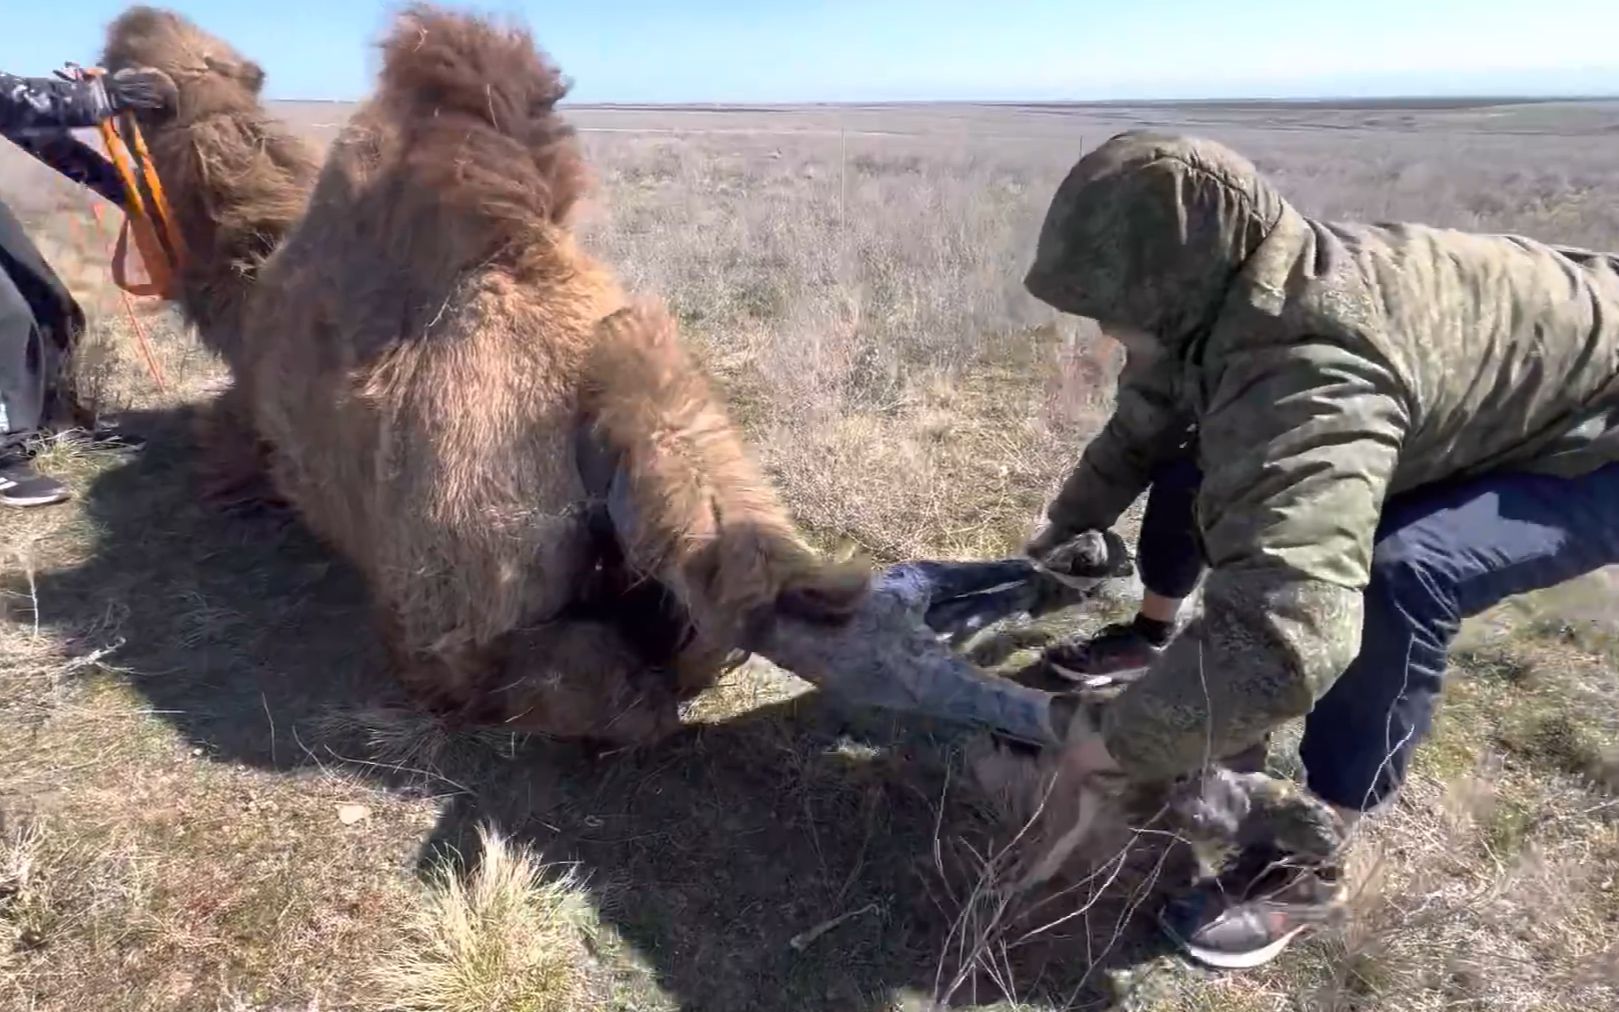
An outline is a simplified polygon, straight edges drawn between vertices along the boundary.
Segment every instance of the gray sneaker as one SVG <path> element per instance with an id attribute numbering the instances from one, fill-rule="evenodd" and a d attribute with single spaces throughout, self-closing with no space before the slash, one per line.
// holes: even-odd
<path id="1" fill-rule="evenodd" d="M 56 480 L 40 474 L 24 461 L 10 460 L 0 464 L 0 505 L 15 507 L 33 507 L 60 503 L 70 498 L 70 491 Z"/>
<path id="2" fill-rule="evenodd" d="M 1250 885 L 1231 888 L 1234 876 L 1223 876 L 1171 902 L 1159 917 L 1168 935 L 1194 959 L 1207 966 L 1224 969 L 1245 969 L 1269 963 L 1303 932 L 1340 920 L 1346 908 L 1347 887 L 1337 866 L 1302 868 L 1275 861 Z"/>

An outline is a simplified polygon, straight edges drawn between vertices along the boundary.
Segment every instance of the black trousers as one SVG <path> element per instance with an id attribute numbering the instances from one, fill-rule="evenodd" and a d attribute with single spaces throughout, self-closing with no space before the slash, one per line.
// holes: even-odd
<path id="1" fill-rule="evenodd" d="M 1195 444 L 1190 444 L 1160 464 L 1154 471 L 1137 543 L 1137 568 L 1145 590 L 1167 598 L 1180 599 L 1190 596 L 1202 576 L 1205 566 L 1200 540 L 1195 521 L 1195 504 L 1203 477 L 1195 459 Z"/>
<path id="2" fill-rule="evenodd" d="M 73 395 L 66 382 L 70 352 L 83 326 L 83 311 L 43 258 L 9 208 L 0 201 L 0 455 L 15 448 L 50 422 L 64 420 L 73 414 Z"/>

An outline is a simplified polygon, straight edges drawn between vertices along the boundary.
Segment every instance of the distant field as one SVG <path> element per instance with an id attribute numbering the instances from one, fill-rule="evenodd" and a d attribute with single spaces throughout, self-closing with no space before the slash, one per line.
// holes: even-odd
<path id="1" fill-rule="evenodd" d="M 694 709 L 692 733 L 658 750 L 598 758 L 539 741 L 449 732 L 401 707 L 381 672 L 356 580 L 294 525 L 218 516 L 193 502 L 185 408 L 217 390 L 223 373 L 167 315 L 144 316 L 166 389 L 142 365 L 87 200 L 9 148 L 0 151 L 0 196 L 20 211 L 94 320 L 82 373 L 103 402 L 154 438 L 143 458 L 122 464 L 57 449 L 42 464 L 74 485 L 77 502 L 52 510 L 0 513 L 0 1009 L 853 1010 L 921 1009 L 958 971 L 976 860 L 1012 835 L 969 775 L 980 742 L 940 729 L 840 711 L 779 673 L 748 667 Z M 602 185 L 580 228 L 637 289 L 667 298 L 801 522 L 826 546 L 857 545 L 881 560 L 1013 552 L 1109 406 L 1117 351 L 1084 322 L 1058 318 L 1020 288 L 1046 202 L 1076 157 L 1118 131 L 1143 127 L 1211 135 L 1250 155 L 1307 214 L 1515 232 L 1569 244 L 1619 249 L 1619 102 L 1432 102 L 572 108 Z M 1619 1007 L 1619 681 L 1614 578 L 1605 575 L 1501 609 L 1469 629 L 1443 719 L 1402 804 L 1366 831 L 1356 861 L 1368 875 L 1353 919 L 1258 973 L 1214 978 L 1163 953 L 1148 915 L 1153 883 L 1136 874 L 1052 902 L 1039 935 L 991 946 L 954 1002 L 1014 1010 L 1582 1010 Z M 276 108 L 320 143 L 332 139 L 349 106 L 290 102 Z M 1084 628 L 1111 616 L 1102 609 L 1070 618 Z"/>

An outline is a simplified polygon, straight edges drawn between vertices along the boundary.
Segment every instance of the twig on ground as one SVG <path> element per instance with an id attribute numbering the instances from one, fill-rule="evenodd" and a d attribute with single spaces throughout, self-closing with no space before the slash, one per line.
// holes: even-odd
<path id="1" fill-rule="evenodd" d="M 789 946 L 797 951 L 803 951 L 818 938 L 846 922 L 868 913 L 877 913 L 880 909 L 875 902 L 861 908 L 847 912 L 815 926 L 789 939 Z"/>
<path id="2" fill-rule="evenodd" d="M 265 695 L 261 690 L 261 703 L 266 714 L 269 730 L 270 758 L 273 766 L 276 762 L 276 731 L 272 715 Z"/>

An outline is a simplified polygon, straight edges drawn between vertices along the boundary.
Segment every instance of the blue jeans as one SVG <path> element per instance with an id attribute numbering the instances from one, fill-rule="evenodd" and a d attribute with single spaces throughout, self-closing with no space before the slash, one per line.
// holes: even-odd
<path id="1" fill-rule="evenodd" d="M 1510 471 L 1420 488 L 1391 498 L 1385 506 L 1375 541 L 1360 653 L 1308 715 L 1300 748 L 1310 790 L 1330 803 L 1355 810 L 1370 810 L 1395 795 L 1403 783 L 1411 754 L 1429 730 L 1447 666 L 1448 651 L 1462 620 L 1517 594 L 1550 587 L 1619 562 L 1619 462 L 1572 479 Z M 1188 454 L 1159 470 L 1149 495 L 1147 516 L 1137 559 L 1146 588 L 1177 597 L 1188 572 L 1201 572 L 1201 556 L 1186 547 L 1198 544 L 1192 505 L 1201 477 Z"/>

